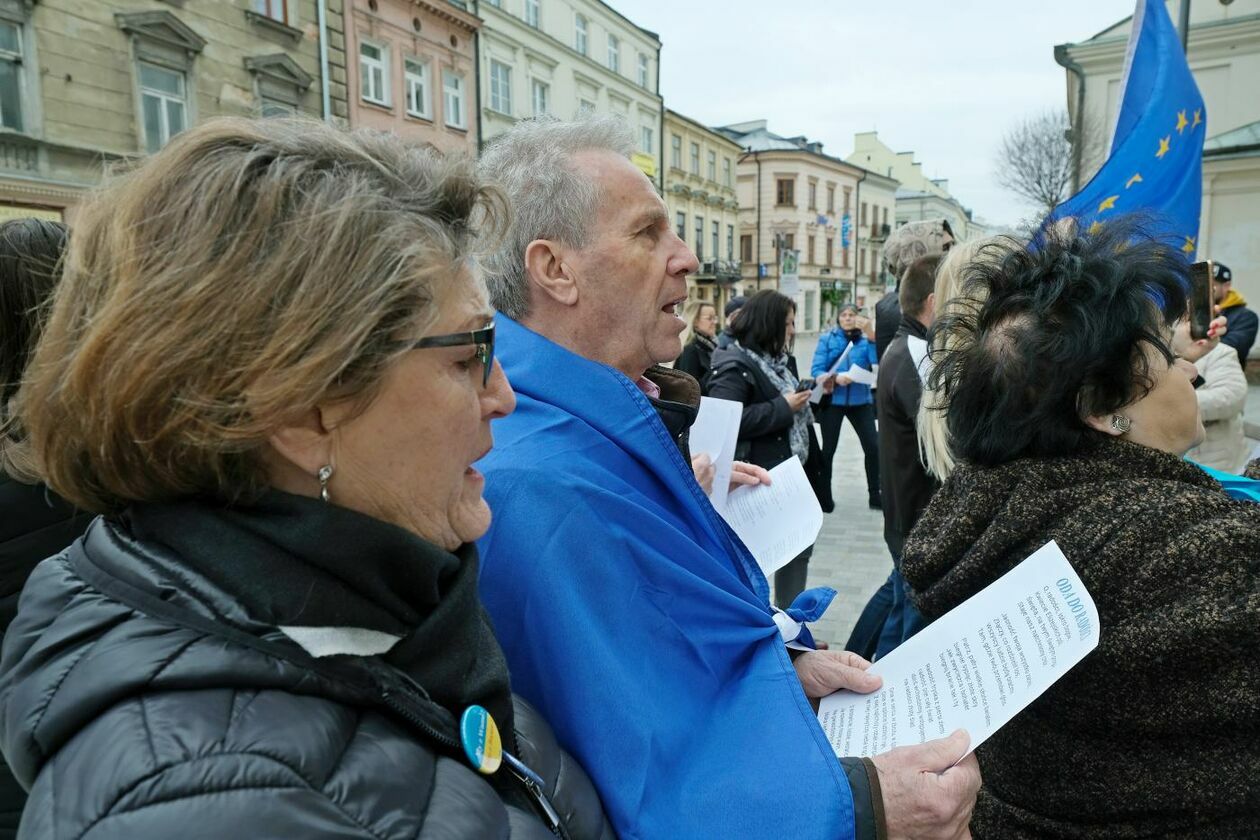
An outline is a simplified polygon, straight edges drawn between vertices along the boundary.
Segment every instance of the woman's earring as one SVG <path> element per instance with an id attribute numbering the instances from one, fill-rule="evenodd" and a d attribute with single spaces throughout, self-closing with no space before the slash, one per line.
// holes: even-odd
<path id="1" fill-rule="evenodd" d="M 317 478 L 320 484 L 320 497 L 323 502 L 329 502 L 330 498 L 328 488 L 328 483 L 333 474 L 334 470 L 331 465 L 324 465 L 317 471 Z"/>
<path id="2" fill-rule="evenodd" d="M 1119 414 L 1113 414 L 1110 421 L 1111 428 L 1121 434 L 1125 434 L 1129 432 L 1131 428 L 1131 420 L 1127 416 Z"/>

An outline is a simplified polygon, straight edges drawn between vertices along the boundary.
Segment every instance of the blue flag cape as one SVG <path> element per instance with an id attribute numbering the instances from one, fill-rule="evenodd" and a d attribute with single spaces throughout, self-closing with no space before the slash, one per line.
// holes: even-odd
<path id="1" fill-rule="evenodd" d="M 768 584 L 748 551 L 713 509 L 650 403 L 627 377 L 607 366 L 587 360 L 501 315 L 496 319 L 499 356 L 518 397 L 516 412 L 492 426 L 497 445 L 480 464 L 494 521 L 481 542 L 481 593 L 506 655 L 514 689 L 537 707 L 592 777 L 615 829 L 622 838 L 850 838 L 853 833 L 852 797 L 846 778 L 800 686 L 768 606 Z"/>

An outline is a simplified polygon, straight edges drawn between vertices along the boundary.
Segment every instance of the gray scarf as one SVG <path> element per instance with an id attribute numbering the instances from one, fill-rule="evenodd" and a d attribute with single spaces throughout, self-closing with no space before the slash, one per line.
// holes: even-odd
<path id="1" fill-rule="evenodd" d="M 744 347 L 735 341 L 735 345 L 759 367 L 779 392 L 785 395 L 795 393 L 800 382 L 792 373 L 787 365 L 788 355 L 782 354 L 773 358 L 762 352 Z M 807 404 L 803 409 L 793 414 L 793 425 L 790 431 L 790 446 L 792 453 L 798 457 L 802 464 L 806 463 L 808 456 L 810 427 L 813 421 L 811 409 Z"/>

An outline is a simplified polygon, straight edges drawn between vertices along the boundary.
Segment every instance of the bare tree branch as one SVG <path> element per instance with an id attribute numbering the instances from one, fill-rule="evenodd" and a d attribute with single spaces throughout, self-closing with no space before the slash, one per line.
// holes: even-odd
<path id="1" fill-rule="evenodd" d="M 1072 135 L 1066 111 L 1048 111 L 1019 123 L 1004 136 L 998 154 L 996 172 L 998 182 L 1004 187 L 1031 202 L 1047 213 L 1068 197 L 1073 171 Z M 1097 145 L 1094 132 L 1087 132 L 1083 139 L 1082 162 L 1088 159 Z"/>

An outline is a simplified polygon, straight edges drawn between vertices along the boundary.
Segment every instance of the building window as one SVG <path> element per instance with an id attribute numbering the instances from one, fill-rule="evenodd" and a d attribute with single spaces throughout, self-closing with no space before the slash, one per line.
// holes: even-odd
<path id="1" fill-rule="evenodd" d="M 588 23 L 586 18 L 579 14 L 575 16 L 575 50 L 583 55 L 588 55 Z"/>
<path id="2" fill-rule="evenodd" d="M 578 115 L 595 113 L 596 105 L 593 101 L 585 99 L 579 99 Z"/>
<path id="3" fill-rule="evenodd" d="M 686 240 L 686 214 L 683 212 L 676 212 L 676 233 L 679 239 L 685 242 Z"/>
<path id="4" fill-rule="evenodd" d="M 776 205 L 783 206 L 795 206 L 794 187 L 794 179 L 786 178 L 777 178 L 776 199 Z"/>
<path id="5" fill-rule="evenodd" d="M 732 162 L 730 158 L 724 156 L 723 161 L 723 185 L 729 188 L 732 187 Z"/>
<path id="6" fill-rule="evenodd" d="M 682 139 L 680 135 L 671 134 L 671 165 L 675 168 L 682 170 Z"/>
<path id="7" fill-rule="evenodd" d="M 525 10 L 525 20 L 528 25 L 536 28 L 540 28 L 541 8 L 540 10 L 541 0 L 525 0 L 524 6 Z"/>
<path id="8" fill-rule="evenodd" d="M 446 69 L 443 73 L 443 86 L 445 121 L 446 125 L 459 129 L 467 129 L 467 124 L 464 107 L 464 77 Z"/>
<path id="9" fill-rule="evenodd" d="M 810 181 L 808 187 L 808 210 L 817 210 L 817 182 Z"/>
<path id="10" fill-rule="evenodd" d="M 639 85 L 645 88 L 649 87 L 649 63 L 647 55 L 643 53 L 638 53 L 637 77 Z"/>
<path id="11" fill-rule="evenodd" d="M 698 260 L 703 260 L 704 256 L 703 244 L 704 230 L 704 218 L 698 215 L 695 218 L 694 228 L 695 234 L 693 243 L 696 256 Z"/>
<path id="12" fill-rule="evenodd" d="M 883 206 L 882 211 L 882 225 L 887 227 L 888 223 L 888 208 Z"/>
<path id="13" fill-rule="evenodd" d="M 549 84 L 537 80 L 532 80 L 532 102 L 534 115 L 541 115 L 550 113 L 549 102 Z"/>
<path id="14" fill-rule="evenodd" d="M 717 157 L 715 151 L 710 150 L 707 154 L 707 179 L 715 183 L 717 179 Z"/>
<path id="15" fill-rule="evenodd" d="M 291 117 L 295 115 L 295 110 L 293 106 L 287 103 L 265 97 L 262 97 L 260 101 L 260 115 L 264 118 L 280 118 Z"/>
<path id="16" fill-rule="evenodd" d="M 815 264 L 816 250 L 815 251 L 816 240 L 816 236 L 812 235 L 808 236 L 807 249 L 807 264 Z"/>
<path id="17" fill-rule="evenodd" d="M 824 261 L 825 265 L 829 266 L 833 265 L 834 239 L 830 237 L 825 239 L 825 248 Z"/>
<path id="18" fill-rule="evenodd" d="M 834 214 L 835 210 L 835 187 L 829 185 L 827 188 L 827 214 Z"/>
<path id="19" fill-rule="evenodd" d="M 22 31 L 18 25 L 7 22 L 0 22 L 0 125 L 19 131 L 23 130 L 21 89 L 22 79 Z"/>
<path id="20" fill-rule="evenodd" d="M 720 248 L 720 223 L 714 220 L 711 224 L 711 257 L 715 259 L 721 253 Z"/>
<path id="21" fill-rule="evenodd" d="M 490 61 L 490 109 L 506 115 L 511 115 L 511 68 L 507 65 L 495 60 Z"/>
<path id="22" fill-rule="evenodd" d="M 406 103 L 407 113 L 412 116 L 431 119 L 432 115 L 428 65 L 415 60 L 407 59 L 404 64 Z"/>
<path id="23" fill-rule="evenodd" d="M 700 173 L 700 148 L 699 144 L 694 142 L 690 144 L 690 169 L 691 173 L 698 176 Z"/>
<path id="24" fill-rule="evenodd" d="M 286 0 L 252 0 L 253 11 L 258 14 L 276 21 L 287 24 L 288 22 L 287 9 L 287 4 Z"/>
<path id="25" fill-rule="evenodd" d="M 849 256 L 850 250 L 848 247 L 842 247 L 842 267 L 846 269 L 850 267 L 850 260 Z"/>
<path id="26" fill-rule="evenodd" d="M 843 204 L 843 213 L 849 216 L 851 207 L 852 188 L 848 187 L 844 187 Z"/>
<path id="27" fill-rule="evenodd" d="M 867 224 L 868 212 L 867 214 L 868 206 L 868 202 L 862 202 L 860 206 L 860 218 L 859 225 L 864 228 Z"/>
<path id="28" fill-rule="evenodd" d="M 726 230 L 726 259 L 729 261 L 733 261 L 734 257 L 734 226 L 729 224 L 728 223 Z"/>
<path id="29" fill-rule="evenodd" d="M 652 154 L 654 150 L 654 131 L 652 127 L 646 126 L 641 126 L 640 145 L 643 152 L 648 154 Z"/>
<path id="30" fill-rule="evenodd" d="M 147 151 L 151 153 L 158 151 L 175 135 L 181 132 L 186 127 L 186 112 L 185 77 L 183 73 L 140 62 L 139 75 L 146 146 Z"/>
<path id="31" fill-rule="evenodd" d="M 620 66 L 619 57 L 619 41 L 614 35 L 610 34 L 607 37 L 607 58 L 608 68 L 614 72 L 619 72 Z"/>
<path id="32" fill-rule="evenodd" d="M 753 238 L 751 234 L 745 234 L 740 236 L 740 257 L 742 262 L 749 263 L 753 262 L 752 250 Z"/>
<path id="33" fill-rule="evenodd" d="M 388 52 L 385 47 L 367 42 L 360 42 L 360 69 L 361 97 L 366 101 L 387 106 L 389 105 L 389 73 L 388 69 L 389 59 Z"/>
<path id="34" fill-rule="evenodd" d="M 866 268 L 866 248 L 859 248 L 858 267 L 858 274 L 860 275 L 865 274 Z"/>

